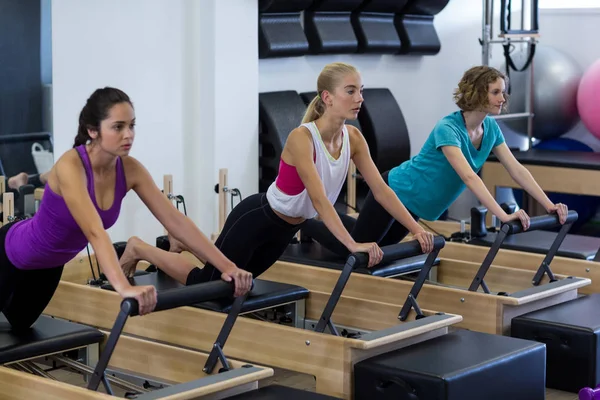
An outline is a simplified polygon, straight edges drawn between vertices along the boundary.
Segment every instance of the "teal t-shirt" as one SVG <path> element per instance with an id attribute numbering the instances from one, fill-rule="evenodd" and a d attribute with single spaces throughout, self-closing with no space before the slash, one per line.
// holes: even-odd
<path id="1" fill-rule="evenodd" d="M 479 149 L 475 148 L 468 135 L 461 112 L 457 111 L 440 120 L 433 129 L 420 152 L 409 160 L 390 170 L 388 177 L 389 185 L 408 209 L 421 218 L 427 220 L 437 220 L 441 215 L 456 199 L 466 186 L 460 177 L 448 161 L 442 151 L 441 146 L 454 146 L 459 147 L 472 169 L 478 173 L 494 147 L 504 143 L 504 137 L 496 121 L 488 115 L 483 122 L 483 136 Z"/>

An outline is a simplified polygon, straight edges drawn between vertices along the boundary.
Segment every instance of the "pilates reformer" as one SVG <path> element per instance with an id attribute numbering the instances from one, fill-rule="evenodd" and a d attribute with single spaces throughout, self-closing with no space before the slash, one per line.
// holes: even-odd
<path id="1" fill-rule="evenodd" d="M 199 302 L 189 306 L 143 317 L 147 324 L 132 318 L 123 329 L 127 333 L 175 345 L 209 352 L 218 360 L 221 353 L 240 359 L 316 376 L 318 393 L 347 398 L 351 397 L 352 364 L 377 354 L 447 333 L 448 327 L 461 321 L 461 316 L 420 308 L 419 319 L 414 311 L 403 321 L 398 320 L 399 306 L 345 296 L 340 289 L 334 294 L 308 290 L 293 283 L 270 282 L 262 278 L 255 280 L 255 286 L 238 310 L 231 298 L 226 297 L 209 302 Z M 120 297 L 105 284 L 103 290 L 88 285 L 89 274 L 89 259 L 81 257 L 66 265 L 61 282 L 46 312 L 51 315 L 105 328 L 109 323 L 109 318 L 100 309 L 110 308 Z M 291 326 L 244 317 L 235 319 L 235 325 L 223 322 L 237 311 L 242 315 L 296 301 L 301 301 L 303 305 L 296 308 L 303 311 L 306 320 L 315 320 L 318 327 L 307 324 L 301 317 Z M 146 273 L 147 264 L 139 263 L 138 268 L 143 272 L 132 279 L 135 284 L 157 284 L 160 292 L 179 285 L 160 271 Z M 390 256 L 402 256 L 414 250 L 414 243 L 401 243 Z M 85 307 L 70 307 L 66 304 L 70 298 L 85 299 Z M 359 333 L 345 338 L 340 330 L 349 327 Z M 360 255 L 356 255 L 349 269 L 365 261 Z M 97 266 L 94 255 L 90 259 Z M 177 333 L 169 327 L 177 327 Z M 217 337 L 217 342 L 208 339 Z"/>
<path id="2" fill-rule="evenodd" d="M 532 230 L 506 236 L 501 243 L 496 255 L 494 264 L 516 269 L 532 271 L 537 269 L 543 263 L 552 264 L 552 270 L 562 275 L 587 277 L 591 279 L 591 284 L 580 289 L 582 294 L 598 293 L 600 289 L 600 271 L 598 267 L 600 242 L 598 238 L 571 234 L 567 233 L 570 227 L 569 223 L 557 232 L 542 230 Z M 421 225 L 427 230 L 446 237 L 448 242 L 444 250 L 446 258 L 460 258 L 466 261 L 481 262 L 501 234 L 500 229 L 494 226 L 486 226 L 486 208 L 478 207 L 471 210 L 471 223 L 448 221 L 420 221 Z M 502 204 L 508 213 L 510 206 Z M 550 260 L 546 260 L 549 254 L 554 255 Z"/>
<path id="3" fill-rule="evenodd" d="M 538 230 L 523 232 L 504 241 L 501 247 L 513 250 L 545 254 L 553 250 L 552 245 L 556 240 L 560 240 L 560 246 L 554 250 L 558 256 L 591 261 L 597 261 L 600 238 L 568 233 L 573 223 L 569 223 L 558 232 Z M 472 207 L 471 212 L 471 221 L 468 235 L 454 233 L 455 237 L 476 245 L 489 246 L 493 244 L 499 234 L 498 230 L 493 225 L 488 229 L 485 224 L 488 210 L 484 207 Z M 507 213 L 512 213 L 516 209 L 515 205 L 503 204 L 501 205 Z"/>
<path id="4" fill-rule="evenodd" d="M 126 397 L 134 396 L 138 399 L 155 399 L 172 396 L 179 399 L 191 399 L 218 393 L 222 398 L 257 388 L 257 381 L 273 375 L 272 369 L 229 360 L 223 355 L 218 356 L 223 367 L 218 374 L 206 373 L 206 366 L 213 368 L 217 360 L 212 353 L 208 355 L 121 334 L 130 317 L 138 316 L 137 301 L 130 298 L 121 300 L 118 315 L 114 320 L 110 332 L 104 332 L 92 327 L 48 316 L 43 314 L 30 329 L 23 332 L 13 332 L 6 321 L 2 321 L 0 335 L 0 381 L 3 387 L 3 398 L 31 398 L 43 393 L 46 398 L 114 398 L 113 384 L 126 390 Z M 223 282 L 211 282 L 206 284 L 174 289 L 159 293 L 155 313 L 184 306 L 190 303 L 233 295 L 233 285 Z M 42 366 L 45 359 L 86 376 L 87 381 L 86 388 L 61 382 Z M 161 381 L 161 387 L 154 389 L 136 385 L 129 380 L 114 376 L 116 370 L 122 375 L 154 375 L 152 379 Z M 67 355 L 77 349 L 84 349 L 83 361 Z M 108 396 L 97 391 L 102 382 Z M 199 370 L 200 365 L 193 366 L 203 362 L 205 373 Z M 187 371 L 177 369 L 175 365 L 186 366 Z M 245 297 L 238 297 L 236 303 L 242 303 Z M 101 344 L 103 349 L 98 353 L 98 349 Z"/>
<path id="5" fill-rule="evenodd" d="M 493 333 L 509 333 L 511 317 L 530 311 L 577 297 L 578 289 L 592 284 L 590 279 L 555 274 L 548 267 L 554 254 L 547 256 L 546 263 L 538 264 L 535 271 L 508 268 L 492 264 L 500 247 L 491 248 L 483 262 L 463 261 L 458 252 L 451 257 L 446 256 L 444 247 L 437 256 L 440 260 L 435 264 L 436 274 L 429 274 L 430 265 L 423 266 L 412 284 L 405 276 L 389 279 L 363 274 L 354 274 L 348 281 L 347 295 L 370 300 L 396 304 L 407 310 L 411 294 L 424 307 L 462 315 L 464 320 L 459 326 L 469 329 Z M 319 266 L 319 260 L 309 256 L 316 252 L 311 251 L 308 255 L 294 259 L 288 256 L 285 261 L 279 260 L 263 275 L 264 279 L 282 282 L 295 282 L 311 290 L 330 291 L 341 276 L 340 268 L 323 268 Z M 532 220 L 531 230 L 556 225 L 558 219 L 552 215 Z M 519 223 L 509 223 L 503 227 L 503 236 L 498 243 L 520 231 Z M 576 219 L 576 213 L 570 212 L 570 220 Z M 309 246 L 319 246 L 316 242 Z"/>
<path id="6" fill-rule="evenodd" d="M 492 248 L 484 261 L 464 261 L 460 254 L 446 255 L 446 246 L 431 255 L 422 255 L 417 245 L 410 257 L 384 261 L 372 268 L 355 268 L 349 278 L 343 273 L 347 260 L 327 250 L 317 243 L 292 242 L 280 259 L 260 277 L 267 280 L 300 285 L 312 291 L 332 293 L 335 287 L 343 281 L 347 283 L 345 294 L 357 298 L 395 304 L 402 308 L 400 319 L 406 318 L 420 292 L 423 308 L 439 310 L 463 316 L 463 320 L 458 326 L 490 333 L 509 333 L 511 318 L 531 310 L 562 302 L 577 296 L 578 290 L 592 284 L 589 278 L 579 278 L 580 274 L 572 275 L 555 274 L 545 266 L 550 264 L 553 254 L 533 272 L 526 270 L 514 269 L 492 264 L 500 248 Z M 544 229 L 558 225 L 556 216 L 533 219 L 530 231 Z M 499 245 L 522 230 L 517 223 L 513 222 L 504 227 L 506 232 L 499 241 Z M 572 210 L 569 215 L 570 223 L 578 217 Z M 226 213 L 220 205 L 220 213 L 225 219 Z M 564 237 L 560 237 L 556 243 L 557 249 Z M 227 205 L 226 201 L 218 203 Z"/>

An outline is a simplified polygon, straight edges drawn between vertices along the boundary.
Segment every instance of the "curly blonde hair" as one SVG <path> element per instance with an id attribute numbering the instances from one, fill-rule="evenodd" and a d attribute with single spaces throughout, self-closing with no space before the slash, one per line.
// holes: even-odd
<path id="1" fill-rule="evenodd" d="M 471 68 L 464 73 L 457 87 L 454 91 L 453 97 L 455 102 L 460 109 L 464 111 L 477 111 L 489 106 L 488 96 L 489 86 L 499 78 L 503 79 L 508 88 L 508 79 L 505 74 L 492 67 L 482 65 Z M 509 95 L 504 92 L 505 101 L 501 110 L 506 112 L 507 108 Z"/>

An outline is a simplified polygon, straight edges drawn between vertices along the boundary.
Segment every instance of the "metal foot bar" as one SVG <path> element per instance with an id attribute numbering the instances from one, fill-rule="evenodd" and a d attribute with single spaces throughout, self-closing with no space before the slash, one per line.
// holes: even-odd
<path id="1" fill-rule="evenodd" d="M 71 368 L 79 371 L 85 374 L 91 374 L 95 371 L 91 367 L 63 356 L 57 355 L 48 357 L 51 359 L 58 362 L 63 364 Z M 124 389 L 139 393 L 149 392 L 149 390 L 129 382 L 120 378 L 109 375 L 106 377 L 108 381 Z"/>

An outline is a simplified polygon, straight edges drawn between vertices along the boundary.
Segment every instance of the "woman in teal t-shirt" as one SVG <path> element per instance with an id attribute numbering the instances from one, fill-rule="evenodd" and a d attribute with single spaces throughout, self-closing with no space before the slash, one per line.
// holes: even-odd
<path id="1" fill-rule="evenodd" d="M 503 211 L 477 174 L 492 151 L 515 181 L 543 206 L 549 213 L 558 212 L 561 225 L 565 222 L 568 210 L 565 204 L 553 204 L 526 168 L 517 161 L 505 143 L 503 135 L 497 123 L 490 115 L 499 115 L 506 106 L 506 77 L 499 70 L 486 66 L 477 66 L 466 71 L 454 93 L 454 99 L 460 110 L 447 115 L 437 123 L 419 153 L 400 165 L 383 174 L 384 179 L 415 219 L 437 220 L 467 186 L 489 211 L 503 222 L 520 219 L 525 230 L 529 228 L 529 217 L 523 209 L 509 215 Z M 408 230 L 386 212 L 370 191 L 357 220 L 344 215 L 343 222 L 357 242 L 376 242 L 381 246 L 397 243 L 407 235 Z M 347 252 L 319 221 L 312 220 L 303 228 L 303 232 L 333 251 L 345 256 Z"/>

